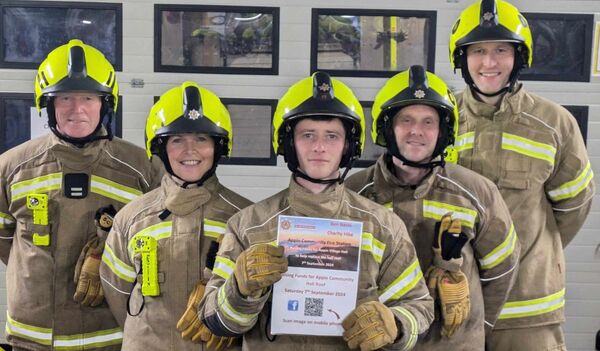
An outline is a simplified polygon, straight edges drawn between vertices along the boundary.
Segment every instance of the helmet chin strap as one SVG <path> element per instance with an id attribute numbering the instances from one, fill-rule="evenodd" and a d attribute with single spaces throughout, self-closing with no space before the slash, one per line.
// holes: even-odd
<path id="1" fill-rule="evenodd" d="M 342 184 L 349 171 L 352 168 L 349 166 L 345 168 L 344 172 L 340 174 L 341 175 L 336 178 L 326 179 L 319 179 L 313 178 L 308 175 L 302 171 L 298 168 L 297 168 L 293 171 L 293 175 L 296 179 L 298 177 L 309 181 L 313 183 L 320 184 L 333 184 L 337 182 L 337 183 Z"/>

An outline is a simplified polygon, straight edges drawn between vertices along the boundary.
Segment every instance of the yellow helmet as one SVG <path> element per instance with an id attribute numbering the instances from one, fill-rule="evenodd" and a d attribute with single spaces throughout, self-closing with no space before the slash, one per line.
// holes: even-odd
<path id="1" fill-rule="evenodd" d="M 456 163 L 457 155 L 452 146 L 458 132 L 458 112 L 456 100 L 451 91 L 443 80 L 434 74 L 426 71 L 422 66 L 414 65 L 410 69 L 397 74 L 388 80 L 378 93 L 372 107 L 372 139 L 375 144 L 385 147 L 390 154 L 400 159 L 406 164 L 415 167 L 432 167 L 436 165 L 443 165 L 444 159 L 450 162 Z M 438 140 L 432 155 L 432 160 L 441 155 L 441 161 L 435 161 L 425 164 L 419 164 L 404 157 L 401 153 L 397 144 L 393 129 L 393 118 L 402 107 L 417 104 L 429 105 L 438 111 L 440 123 Z"/>
<path id="2" fill-rule="evenodd" d="M 450 37 L 449 48 L 450 59 L 453 69 L 461 69 L 463 76 L 469 85 L 473 84 L 466 65 L 466 47 L 471 44 L 488 41 L 500 41 L 516 43 L 515 60 L 511 81 L 511 87 L 516 80 L 519 72 L 522 68 L 531 67 L 532 62 L 533 44 L 531 30 L 526 19 L 514 5 L 502 0 L 481 0 L 471 5 L 464 10 L 453 26 Z"/>
<path id="3" fill-rule="evenodd" d="M 153 106 L 150 111 L 146 122 L 145 135 L 146 152 L 149 158 L 157 154 L 162 160 L 170 174 L 171 173 L 169 163 L 166 157 L 165 147 L 166 143 L 165 137 L 177 134 L 192 133 L 201 133 L 210 135 L 215 142 L 214 168 L 222 155 L 229 156 L 231 152 L 233 143 L 233 132 L 229 112 L 216 94 L 190 81 L 185 82 L 165 92 Z"/>
<path id="4" fill-rule="evenodd" d="M 339 118 L 344 124 L 346 131 L 346 139 L 349 143 L 349 146 L 344 154 L 340 163 L 340 167 L 351 167 L 352 161 L 359 158 L 363 150 L 365 137 L 365 127 L 364 114 L 361 105 L 349 87 L 340 81 L 332 78 L 326 72 L 316 72 L 310 77 L 304 78 L 291 86 L 278 102 L 273 121 L 273 147 L 276 153 L 284 156 L 289 168 L 293 173 L 297 171 L 297 158 L 293 142 L 293 127 L 296 122 L 306 117 L 319 118 Z"/>
<path id="5" fill-rule="evenodd" d="M 115 71 L 112 65 L 100 51 L 89 45 L 85 44 L 80 40 L 74 39 L 67 43 L 52 50 L 38 68 L 34 86 L 36 107 L 39 113 L 42 108 L 48 108 L 49 125 L 53 132 L 63 139 L 73 142 L 87 142 L 95 139 L 106 138 L 112 138 L 110 125 L 118 104 L 118 86 Z M 57 93 L 76 92 L 92 92 L 102 96 L 102 104 L 100 122 L 92 136 L 79 139 L 66 137 L 57 131 L 52 97 Z M 100 137 L 94 137 L 106 115 L 108 119 L 108 136 Z"/>

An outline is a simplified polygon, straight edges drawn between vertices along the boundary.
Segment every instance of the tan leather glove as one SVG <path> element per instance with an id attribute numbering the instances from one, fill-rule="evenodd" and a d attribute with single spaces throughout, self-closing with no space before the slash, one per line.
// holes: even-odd
<path id="1" fill-rule="evenodd" d="M 74 301 L 83 305 L 94 307 L 100 305 L 104 299 L 104 293 L 100 282 L 99 269 L 105 241 L 95 236 L 91 241 L 86 244 L 81 253 L 75 268 L 74 279 L 76 287 L 76 291 L 73 297 Z"/>
<path id="2" fill-rule="evenodd" d="M 442 335 L 450 337 L 456 332 L 469 317 L 470 311 L 470 296 L 468 279 L 460 269 L 462 262 L 461 250 L 467 240 L 466 234 L 462 233 L 460 220 L 451 218 L 451 214 L 446 214 L 442 218 L 436 231 L 435 241 L 433 246 L 434 256 L 434 261 L 425 274 L 425 279 L 431 295 L 435 300 L 439 301 L 441 316 L 443 320 Z"/>
<path id="3" fill-rule="evenodd" d="M 198 306 L 204 295 L 205 289 L 205 285 L 200 281 L 195 287 L 189 297 L 186 310 L 176 325 L 177 330 L 181 332 L 182 338 L 196 343 L 205 342 L 209 350 L 224 350 L 232 345 L 236 338 L 230 337 L 223 337 L 214 335 L 202 322 L 198 317 Z"/>
<path id="4" fill-rule="evenodd" d="M 284 255 L 284 248 L 281 246 L 275 246 L 264 243 L 252 246 L 241 253 L 236 260 L 236 265 L 234 273 L 240 293 L 246 297 L 258 297 L 262 295 L 265 289 L 281 279 L 283 273 L 287 272 L 288 266 L 287 258 Z"/>
<path id="5" fill-rule="evenodd" d="M 366 351 L 375 350 L 394 343 L 398 336 L 398 331 L 395 318 L 391 310 L 379 301 L 370 301 L 360 305 L 346 317 L 342 323 L 344 330 L 343 337 L 350 349 L 354 349 L 360 346 L 361 351 Z"/>

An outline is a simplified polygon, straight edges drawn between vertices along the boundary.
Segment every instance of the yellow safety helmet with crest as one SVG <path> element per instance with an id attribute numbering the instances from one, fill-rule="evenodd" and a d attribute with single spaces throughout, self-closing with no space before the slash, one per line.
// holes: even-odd
<path id="1" fill-rule="evenodd" d="M 372 109 L 372 139 L 375 144 L 385 147 L 390 154 L 401 160 L 406 164 L 413 167 L 427 168 L 439 165 L 443 165 L 445 161 L 457 163 L 457 152 L 452 148 L 458 132 L 458 111 L 455 97 L 443 80 L 434 74 L 425 70 L 422 66 L 414 65 L 407 70 L 397 74 L 388 80 L 378 93 L 375 99 Z M 421 104 L 430 106 L 436 109 L 439 115 L 439 136 L 430 161 L 426 163 L 418 163 L 403 156 L 396 141 L 393 128 L 393 120 L 398 111 L 404 107 L 417 104 Z M 440 155 L 440 160 L 433 160 Z"/>
<path id="2" fill-rule="evenodd" d="M 60 138 L 76 144 L 81 144 L 99 139 L 112 139 L 111 124 L 118 105 L 118 96 L 119 92 L 115 70 L 113 66 L 99 50 L 76 39 L 72 39 L 66 44 L 60 46 L 51 51 L 40 65 L 35 80 L 35 103 L 39 113 L 43 107 L 47 109 L 50 129 Z M 84 138 L 73 138 L 60 133 L 56 127 L 56 117 L 53 102 L 54 96 L 60 93 L 67 93 L 70 92 L 80 92 L 97 94 L 101 97 L 102 105 L 100 113 L 100 122 L 92 134 Z M 98 131 L 101 127 L 103 119 L 107 117 L 107 135 L 99 135 Z"/>

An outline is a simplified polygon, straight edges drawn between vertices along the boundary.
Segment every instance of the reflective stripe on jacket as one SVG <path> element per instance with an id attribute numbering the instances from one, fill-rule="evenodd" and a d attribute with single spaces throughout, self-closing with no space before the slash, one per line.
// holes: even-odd
<path id="1" fill-rule="evenodd" d="M 99 208 L 111 205 L 118 210 L 133 199 L 157 186 L 162 172 L 158 165 L 149 162 L 143 149 L 117 138 L 92 142 L 80 148 L 61 141 L 51 133 L 13 148 L 0 156 L 0 257 L 7 266 L 7 315 L 6 334 L 8 342 L 17 347 L 41 350 L 78 350 L 91 348 L 120 349 L 122 333 L 105 302 L 97 307 L 84 307 L 73 301 L 75 264 L 85 244 L 96 235 L 95 214 Z M 43 223 L 29 206 L 33 203 L 27 199 L 32 195 L 48 195 L 47 224 Z"/>
<path id="2" fill-rule="evenodd" d="M 449 349 L 481 351 L 485 348 L 485 324 L 490 329 L 495 324 L 503 304 L 515 279 L 520 249 L 509 212 L 496 187 L 487 179 L 463 167 L 452 164 L 446 164 L 445 168 L 437 167 L 415 187 L 403 185 L 389 169 L 391 161 L 388 155 L 382 155 L 373 166 L 355 174 L 346 181 L 346 186 L 369 198 L 390 208 L 401 217 L 415 246 L 422 269 L 425 273 L 433 263 L 432 245 L 436 234 L 436 225 L 444 214 L 452 213 L 452 217 L 460 219 L 463 232 L 468 236 L 469 240 L 462 250 L 463 263 L 461 269 L 469 281 L 471 307 L 469 319 L 456 332 L 451 338 L 441 336 L 442 321 L 434 321 L 426 337 L 422 338 L 415 349 L 420 350 L 445 350 Z"/>
<path id="3" fill-rule="evenodd" d="M 119 323 L 124 325 L 123 350 L 200 350 L 206 347 L 183 339 L 175 327 L 186 308 L 189 296 L 198 282 L 210 279 L 210 271 L 206 269 L 206 258 L 210 247 L 225 231 L 226 222 L 232 215 L 250 204 L 248 200 L 222 186 L 215 175 L 205 181 L 202 187 L 184 188 L 169 175 L 165 175 L 159 188 L 130 203 L 116 217 L 114 226 L 107 240 L 100 270 L 106 297 Z M 133 245 L 139 236 L 149 236 L 155 238 L 157 242 L 159 296 L 142 296 L 140 286 L 144 272 L 140 266 L 141 254 L 133 251 Z M 128 298 L 132 314 L 139 312 L 143 301 L 143 308 L 137 317 L 126 314 Z M 159 218 L 166 208 L 171 212 L 167 217 Z"/>
<path id="4" fill-rule="evenodd" d="M 207 286 L 207 292 L 201 308 L 201 315 L 216 332 L 244 334 L 243 350 L 281 350 L 283 346 L 296 350 L 347 350 L 348 346 L 341 337 L 323 337 L 300 335 L 278 335 L 273 342 L 268 341 L 265 332 L 270 315 L 267 301 L 270 297 L 270 293 L 256 300 L 243 298 L 238 291 L 233 272 L 236 259 L 242 251 L 255 244 L 262 243 L 274 243 L 277 237 L 278 215 L 291 215 L 360 221 L 363 225 L 363 233 L 357 302 L 377 299 L 389 307 L 395 315 L 402 337 L 394 344 L 385 349 L 404 350 L 413 348 L 419 335 L 426 331 L 433 318 L 433 303 L 424 282 L 415 251 L 401 220 L 383 207 L 346 189 L 344 185 L 334 184 L 321 193 L 312 194 L 291 179 L 289 188 L 242 211 L 230 219 L 225 237 L 219 251 L 215 272 Z"/>
<path id="5" fill-rule="evenodd" d="M 459 95 L 460 123 L 458 140 L 460 164 L 481 174 L 496 183 L 511 213 L 522 249 L 519 274 L 508 301 L 501 312 L 496 328 L 502 329 L 553 324 L 564 321 L 565 265 L 563 249 L 573 238 L 583 224 L 590 209 L 595 187 L 590 162 L 576 121 L 567 110 L 548 100 L 527 92 L 519 85 L 514 93 L 503 97 L 499 108 L 477 101 L 469 89 Z"/>

